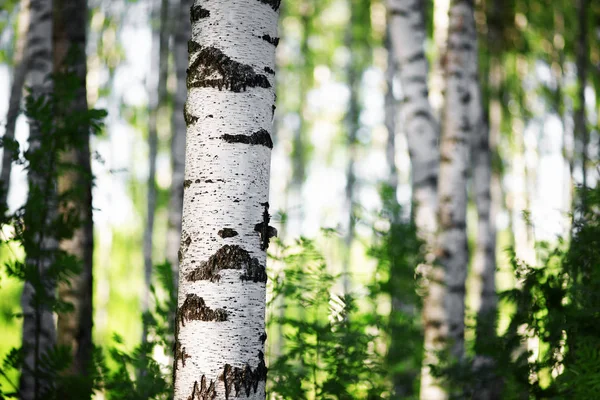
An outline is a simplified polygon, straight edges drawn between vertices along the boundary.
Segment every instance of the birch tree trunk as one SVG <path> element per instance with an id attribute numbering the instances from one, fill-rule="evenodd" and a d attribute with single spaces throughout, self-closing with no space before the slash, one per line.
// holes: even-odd
<path id="1" fill-rule="evenodd" d="M 578 85 L 577 93 L 578 107 L 574 115 L 575 129 L 575 135 L 578 139 L 576 142 L 579 148 L 578 155 L 581 159 L 582 185 L 584 189 L 588 187 L 588 177 L 587 170 L 588 158 L 589 134 L 587 126 L 586 110 L 585 105 L 585 90 L 587 83 L 588 57 L 587 20 L 588 16 L 587 11 L 588 0 L 577 0 L 576 5 L 579 28 L 576 45 L 577 87 Z M 584 210 L 586 207 L 586 195 L 584 190 L 581 196 L 581 205 Z"/>
<path id="2" fill-rule="evenodd" d="M 82 274 L 72 278 L 70 282 L 59 286 L 59 294 L 60 298 L 73 304 L 74 312 L 59 315 L 57 327 L 59 344 L 71 346 L 73 353 L 72 373 L 84 373 L 91 365 L 93 348 L 92 337 L 93 315 L 93 251 L 92 178 L 89 137 L 90 133 L 89 128 L 81 131 L 81 144 L 77 147 L 61 155 L 62 162 L 78 166 L 78 170 L 69 170 L 59 177 L 58 186 L 59 193 L 76 192 L 77 196 L 68 205 L 79 218 L 82 225 L 74 233 L 71 239 L 61 242 L 61 248 L 78 258 L 82 264 Z M 59 73 L 69 72 L 77 76 L 78 86 L 71 107 L 73 113 L 84 112 L 88 109 L 86 94 L 86 50 L 87 4 L 85 0 L 54 0 L 53 36 L 54 46 L 54 72 Z"/>
<path id="3" fill-rule="evenodd" d="M 446 65 L 446 94 L 442 119 L 441 149 L 439 187 L 439 228 L 437 257 L 445 272 L 445 306 L 447 315 L 448 343 L 451 356 L 459 360 L 464 356 L 465 285 L 468 263 L 468 247 L 466 229 L 466 214 L 467 200 L 466 181 L 468 172 L 470 144 L 478 128 L 473 121 L 473 112 L 480 106 L 477 82 L 477 43 L 472 1 L 452 0 L 450 6 L 449 28 Z"/>
<path id="4" fill-rule="evenodd" d="M 182 232 L 180 259 L 177 329 L 174 367 L 176 400 L 225 399 L 234 398 L 265 399 L 266 370 L 264 359 L 266 274 L 265 263 L 269 239 L 277 232 L 269 225 L 269 170 L 272 145 L 271 135 L 275 98 L 274 85 L 275 51 L 279 0 L 233 0 L 226 2 L 196 0 L 191 8 L 192 38 L 188 46 L 190 60 L 187 79 L 188 97 L 185 108 L 187 131 Z"/>
<path id="5" fill-rule="evenodd" d="M 447 47 L 449 20 L 449 14 L 450 0 L 433 0 L 433 40 L 436 50 L 434 59 L 432 63 L 432 70 L 430 76 L 430 85 L 431 89 L 429 94 L 429 98 L 436 116 L 440 117 L 444 102 L 444 93 L 446 84 L 445 80 L 444 69 Z"/>
<path id="6" fill-rule="evenodd" d="M 30 7 L 29 0 L 22 0 L 21 2 L 19 14 L 17 39 L 14 60 L 14 71 L 10 94 L 9 105 L 7 113 L 5 129 L 3 140 L 14 140 L 15 136 L 16 121 L 20 111 L 23 89 L 28 69 L 28 57 L 25 56 L 27 37 L 27 33 L 30 23 Z M 0 175 L 0 206 L 7 205 L 8 194 L 9 193 L 13 154 L 7 147 L 3 147 L 2 158 L 2 169 Z"/>
<path id="7" fill-rule="evenodd" d="M 427 75 L 428 67 L 424 52 L 424 43 L 426 36 L 423 13 L 425 4 L 420 0 L 387 0 L 390 17 L 390 34 L 393 48 L 398 65 L 400 80 L 405 100 L 401 103 L 401 116 L 406 132 L 412 166 L 412 181 L 414 209 L 413 213 L 419 235 L 427 245 L 428 265 L 422 268 L 423 277 L 427 282 L 427 293 L 424 300 L 423 311 L 425 356 L 422 370 L 420 395 L 422 399 L 433 400 L 446 398 L 444 391 L 431 374 L 428 365 L 437 363 L 435 352 L 441 350 L 445 335 L 443 322 L 445 318 L 443 280 L 443 271 L 432 263 L 433 259 L 432 252 L 436 228 L 437 186 L 439 162 L 439 151 L 438 147 L 439 129 L 428 96 Z"/>
<path id="8" fill-rule="evenodd" d="M 384 101 L 385 109 L 385 117 L 384 122 L 388 133 L 386 151 L 386 159 L 389 170 L 389 176 L 388 183 L 394 190 L 396 196 L 399 181 L 395 158 L 396 158 L 396 127 L 397 103 L 394 94 L 394 80 L 396 73 L 396 64 L 392 46 L 392 42 L 389 24 L 388 25 L 385 42 L 387 53 L 387 67 L 385 76 L 387 89 L 385 95 Z"/>
<path id="9" fill-rule="evenodd" d="M 49 388 L 50 382 L 40 378 L 42 371 L 38 361 L 45 354 L 56 344 L 56 332 L 52 310 L 47 307 L 34 307 L 35 295 L 35 290 L 31 282 L 25 282 L 21 299 L 21 304 L 23 312 L 23 334 L 22 341 L 24 361 L 20 379 L 20 400 L 40 400 L 40 393 Z M 32 95 L 37 97 L 49 93 L 52 87 L 47 78 L 52 71 L 52 0 L 31 0 L 30 7 L 31 20 L 27 42 L 27 57 L 29 61 L 29 83 Z M 55 289 L 54 283 L 47 279 L 43 279 L 52 261 L 41 253 L 52 253 L 57 247 L 57 241 L 46 235 L 38 238 L 40 245 L 36 255 L 26 255 L 26 262 L 31 265 L 36 265 L 44 283 L 44 287 L 48 296 L 53 296 Z M 48 195 L 49 211 L 40 216 L 45 224 L 52 219 L 52 200 L 55 191 L 49 185 L 43 171 L 30 170 L 28 177 L 30 192 L 32 187 L 36 187 Z M 37 123 L 30 123 L 30 151 L 34 151 L 40 147 L 39 141 L 41 133 Z"/>
<path id="10" fill-rule="evenodd" d="M 181 0 L 179 7 L 179 16 L 173 37 L 173 59 L 177 84 L 174 99 L 174 110 L 171 123 L 172 129 L 171 154 L 172 176 L 168 215 L 167 247 L 166 251 L 167 259 L 171 264 L 177 288 L 178 253 L 181 231 L 181 225 L 183 201 L 183 192 L 185 157 L 185 142 L 186 128 L 183 110 L 187 96 L 186 79 L 186 70 L 188 62 L 187 43 L 191 35 L 191 26 L 189 16 L 192 0 Z"/>
<path id="11" fill-rule="evenodd" d="M 490 351 L 496 335 L 497 298 L 495 284 L 496 256 L 496 232 L 495 221 L 497 213 L 500 209 L 501 189 L 499 173 L 492 168 L 492 156 L 497 150 L 497 146 L 501 133 L 502 110 L 501 101 L 502 79 L 502 49 L 501 14 L 502 5 L 500 1 L 493 1 L 490 6 L 487 30 L 487 43 L 490 68 L 488 74 L 489 112 L 489 131 L 484 119 L 481 95 L 473 100 L 472 107 L 478 107 L 482 112 L 473 111 L 473 123 L 477 130 L 473 138 L 472 153 L 472 180 L 478 219 L 476 246 L 473 262 L 474 279 L 473 284 L 476 298 L 475 307 L 477 314 L 476 337 L 476 350 Z M 501 382 L 495 375 L 493 357 L 477 354 L 473 368 L 480 378 L 475 390 L 481 400 L 489 400 L 498 399 L 501 393 Z M 473 90 L 476 95 L 482 93 L 477 86 Z M 474 86 L 478 85 L 477 81 L 473 81 Z"/>
<path id="12" fill-rule="evenodd" d="M 149 157 L 149 170 L 147 186 L 147 215 L 143 241 L 145 282 L 145 290 L 142 307 L 144 311 L 148 310 L 150 299 L 150 289 L 153 264 L 153 237 L 154 221 L 157 197 L 156 178 L 156 163 L 158 148 L 157 118 L 161 107 L 165 102 L 167 95 L 167 89 L 166 85 L 168 70 L 168 32 L 167 28 L 168 18 L 168 0 L 161 0 L 159 9 L 160 19 L 160 26 L 158 35 L 158 78 L 155 91 L 151 84 L 150 98 L 149 123 L 148 135 Z M 147 341 L 147 326 L 144 324 L 142 336 L 142 342 Z M 151 68 L 151 80 L 154 81 L 155 73 L 154 68 Z M 156 65 L 153 61 L 151 65 Z M 156 39 L 153 44 L 156 45 Z"/>

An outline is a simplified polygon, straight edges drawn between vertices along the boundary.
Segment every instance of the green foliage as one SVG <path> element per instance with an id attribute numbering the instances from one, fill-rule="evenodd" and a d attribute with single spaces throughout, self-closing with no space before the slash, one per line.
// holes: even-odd
<path id="1" fill-rule="evenodd" d="M 80 169 L 78 165 L 65 163 L 59 154 L 78 147 L 87 139 L 87 132 L 98 133 L 102 128 L 102 121 L 107 114 L 102 110 L 91 110 L 73 113 L 71 106 L 79 84 L 73 75 L 62 74 L 52 77 L 53 91 L 37 97 L 27 95 L 25 112 L 37 132 L 27 152 L 20 152 L 16 141 L 2 143 L 14 150 L 15 161 L 30 172 L 30 186 L 27 203 L 12 214 L 7 214 L 6 204 L 1 207 L 0 228 L 12 227 L 13 235 L 3 241 L 2 246 L 23 248 L 25 258 L 16 257 L 5 263 L 5 276 L 29 284 L 34 288 L 31 304 L 35 316 L 42 310 L 64 313 L 73 311 L 73 305 L 56 297 L 55 288 L 59 283 L 66 283 L 81 270 L 80 260 L 57 247 L 47 245 L 49 237 L 55 243 L 72 237 L 74 231 L 80 224 L 78 214 L 68 205 L 82 194 L 76 190 L 60 193 L 54 191 L 59 174 Z M 154 308 L 143 315 L 143 320 L 150 328 L 148 341 L 127 352 L 120 336 L 114 335 L 114 344 L 108 348 L 109 359 L 115 367 L 110 369 L 101 349 L 95 348 L 92 364 L 84 375 L 67 373 L 72 363 L 72 350 L 65 346 L 54 346 L 49 351 L 38 354 L 34 352 L 34 375 L 47 384 L 48 389 L 39 394 L 39 399 L 90 398 L 92 393 L 102 391 L 108 399 L 168 399 L 172 397 L 169 368 L 153 359 L 157 346 L 169 351 L 172 347 L 173 329 L 171 310 L 175 310 L 176 300 L 171 266 L 167 263 L 156 266 L 159 288 L 150 288 L 154 298 Z M 20 396 L 18 385 L 10 378 L 28 367 L 24 362 L 24 353 L 33 351 L 23 346 L 14 348 L 7 353 L 0 368 L 0 375 L 5 379 L 0 389 L 0 398 L 15 398 Z M 34 341 L 44 334 L 38 329 Z"/>
<path id="2" fill-rule="evenodd" d="M 355 297 L 351 295 L 339 296 L 332 293 L 337 277 L 328 272 L 328 268 L 323 255 L 312 239 L 300 238 L 291 247 L 280 243 L 282 255 L 274 257 L 285 264 L 285 269 L 273 280 L 274 304 L 282 295 L 285 309 L 283 316 L 274 317 L 268 324 L 278 324 L 283 337 L 279 356 L 269 367 L 270 390 L 279 397 L 289 399 L 355 399 L 378 398 L 384 390 L 381 380 L 376 376 L 383 376 L 382 359 L 373 346 L 376 338 L 375 333 L 367 328 L 375 326 L 371 315 L 359 311 Z"/>
<path id="3" fill-rule="evenodd" d="M 442 356 L 447 362 L 436 372 L 447 379 L 454 399 L 477 398 L 477 388 L 490 379 L 495 380 L 504 399 L 594 399 L 600 388 L 600 339 L 596 322 L 600 315 L 600 188 L 585 189 L 585 195 L 589 200 L 588 209 L 578 209 L 570 241 L 560 238 L 557 244 L 538 243 L 539 266 L 529 265 L 518 259 L 513 249 L 508 250 L 515 275 L 519 283 L 517 288 L 501 293 L 500 300 L 513 306 L 515 311 L 511 317 L 510 324 L 502 336 L 477 341 L 476 357 L 467 357 L 459 362 L 452 363 Z M 485 357 L 492 361 L 483 365 L 477 363 L 477 357 Z"/>
<path id="4" fill-rule="evenodd" d="M 420 251 L 421 243 L 416 237 L 414 225 L 401 219 L 402 210 L 397 204 L 393 189 L 384 188 L 382 192 L 383 209 L 376 217 L 375 240 L 368 250 L 368 254 L 377 264 L 374 277 L 367 288 L 366 302 L 357 294 L 335 295 L 339 277 L 334 275 L 314 240 L 301 238 L 292 245 L 279 244 L 280 252 L 272 258 L 284 265 L 283 271 L 272 280 L 274 295 L 269 305 L 279 307 L 267 324 L 278 328 L 282 337 L 277 357 L 269 366 L 269 389 L 277 398 L 294 399 L 353 399 L 412 398 L 418 395 L 418 382 L 422 353 L 422 336 L 420 324 L 420 299 L 416 289 L 415 268 L 421 261 Z M 402 307 L 392 307 L 391 314 L 388 307 L 393 301 L 401 303 Z M 331 236 L 330 230 L 323 235 Z"/>
<path id="5" fill-rule="evenodd" d="M 417 236 L 414 221 L 405 221 L 402 216 L 404 211 L 397 202 L 395 189 L 385 185 L 380 191 L 383 207 L 373 228 L 375 237 L 374 243 L 369 249 L 368 253 L 377 263 L 375 278 L 369 288 L 371 299 L 377 304 L 382 297 L 386 297 L 391 303 L 391 310 L 385 321 L 380 334 L 387 337 L 388 350 L 386 360 L 386 370 L 393 387 L 395 395 L 407 399 L 418 395 L 419 379 L 423 353 L 422 328 L 420 318 L 422 305 L 416 268 L 424 262 L 422 249 L 424 244 Z"/>

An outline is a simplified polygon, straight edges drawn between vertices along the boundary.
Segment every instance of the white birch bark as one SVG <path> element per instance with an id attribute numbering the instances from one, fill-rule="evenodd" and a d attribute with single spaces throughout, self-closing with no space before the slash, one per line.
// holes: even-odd
<path id="1" fill-rule="evenodd" d="M 14 72 L 12 81 L 4 135 L 3 140 L 13 140 L 15 136 L 16 121 L 20 111 L 23 89 L 28 68 L 28 59 L 25 55 L 26 48 L 27 34 L 29 29 L 30 19 L 29 0 L 22 0 L 19 11 L 17 39 L 14 60 Z M 13 154 L 5 147 L 3 147 L 2 158 L 2 168 L 0 176 L 0 205 L 6 205 L 10 186 L 10 180 L 12 168 L 12 160 Z"/>
<path id="2" fill-rule="evenodd" d="M 187 81 L 188 95 L 185 111 L 187 126 L 186 160 L 179 283 L 177 330 L 175 362 L 175 400 L 223 399 L 236 398 L 265 399 L 266 368 L 264 358 L 265 324 L 266 250 L 274 229 L 269 227 L 268 203 L 270 155 L 272 147 L 271 136 L 275 97 L 274 87 L 275 49 L 279 0 L 233 0 L 226 2 L 196 0 L 191 8 L 192 36 L 188 49 L 190 56 Z"/>
<path id="3" fill-rule="evenodd" d="M 444 67 L 448 34 L 450 0 L 433 0 L 433 41 L 436 49 L 430 76 L 430 91 L 429 96 L 435 115 L 439 117 L 444 103 L 445 78 L 444 73 Z"/>
<path id="4" fill-rule="evenodd" d="M 56 330 L 52 311 L 46 307 L 36 309 L 31 305 L 36 291 L 29 282 L 25 282 L 21 299 L 21 304 L 23 312 L 23 337 L 24 365 L 20 379 L 20 398 L 23 400 L 40 399 L 40 394 L 49 387 L 49 382 L 40 378 L 41 369 L 38 360 L 54 346 L 56 341 Z M 30 25 L 27 42 L 27 57 L 29 61 L 28 81 L 33 96 L 38 96 L 46 94 L 51 90 L 51 85 L 47 78 L 52 71 L 52 0 L 31 0 L 30 7 Z M 28 177 L 30 187 L 34 185 L 48 192 L 54 192 L 51 187 L 48 191 L 47 184 L 42 171 L 30 171 Z M 37 265 L 42 277 L 52 261 L 44 257 L 32 257 L 26 256 L 26 262 Z M 31 123 L 29 143 L 31 149 L 39 148 L 39 138 L 41 133 L 35 123 Z M 51 237 L 45 236 L 39 238 L 41 248 L 50 252 L 58 246 L 57 241 Z M 45 283 L 47 294 L 52 295 L 55 290 L 55 283 L 46 278 Z M 49 204 L 49 214 L 45 218 L 48 222 L 53 218 L 52 210 L 55 205 Z M 52 193 L 48 201 L 53 202 L 50 198 L 54 197 Z"/>
<path id="5" fill-rule="evenodd" d="M 439 229 L 437 254 L 438 260 L 445 270 L 445 306 L 447 315 L 448 343 L 451 355 L 460 361 L 464 353 L 465 284 L 468 264 L 468 247 L 466 229 L 466 215 L 467 197 L 466 184 L 469 162 L 470 143 L 478 128 L 473 122 L 473 113 L 478 105 L 479 94 L 474 90 L 479 88 L 472 83 L 477 74 L 477 51 L 476 34 L 472 1 L 451 0 L 446 65 L 446 95 L 444 103 L 442 126 L 439 186 Z"/>
<path id="6" fill-rule="evenodd" d="M 181 225 L 183 201 L 183 192 L 185 157 L 185 142 L 186 128 L 183 110 L 187 96 L 186 79 L 186 72 L 188 61 L 187 42 L 191 35 L 191 24 L 188 14 L 193 0 L 180 0 L 178 18 L 173 37 L 173 58 L 177 85 L 174 97 L 174 109 L 171 124 L 172 129 L 171 152 L 172 177 L 171 184 L 168 217 L 168 225 L 166 249 L 167 259 L 171 264 L 177 288 L 178 254 L 181 232 Z"/>
<path id="7" fill-rule="evenodd" d="M 423 13 L 424 3 L 419 0 L 388 0 L 390 19 L 390 34 L 393 48 L 398 65 L 400 80 L 404 95 L 400 110 L 403 125 L 406 132 L 412 166 L 412 180 L 414 209 L 413 213 L 420 237 L 424 240 L 430 253 L 433 247 L 436 228 L 437 185 L 439 162 L 439 150 L 438 146 L 439 130 L 428 96 L 427 76 L 428 64 L 424 52 L 424 43 L 426 36 Z M 420 399 L 445 399 L 445 392 L 431 374 L 428 365 L 436 363 L 435 352 L 441 350 L 443 342 L 445 312 L 444 308 L 443 271 L 432 264 L 433 257 L 429 255 L 428 264 L 421 269 L 427 284 L 427 293 L 424 300 L 423 311 L 425 357 L 422 369 Z"/>
<path id="8" fill-rule="evenodd" d="M 387 53 L 386 86 L 387 88 L 384 100 L 385 110 L 385 117 L 384 121 L 388 134 L 386 150 L 386 158 L 389 170 L 389 174 L 388 183 L 394 190 L 395 195 L 399 181 L 395 158 L 396 158 L 396 117 L 398 110 L 397 103 L 394 94 L 394 80 L 396 73 L 396 64 L 393 50 L 389 24 L 388 25 L 385 42 Z"/>

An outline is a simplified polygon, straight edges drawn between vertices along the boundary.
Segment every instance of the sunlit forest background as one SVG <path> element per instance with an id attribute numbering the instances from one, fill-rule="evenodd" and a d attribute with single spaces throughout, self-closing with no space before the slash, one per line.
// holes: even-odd
<path id="1" fill-rule="evenodd" d="M 277 108 L 275 113 L 270 188 L 271 222 L 279 235 L 269 248 L 266 358 L 270 369 L 269 388 L 281 398 L 390 398 L 392 384 L 406 387 L 402 398 L 418 398 L 422 350 L 421 296 L 425 285 L 419 274 L 422 247 L 410 221 L 412 206 L 411 164 L 400 106 L 405 99 L 391 51 L 386 4 L 384 0 L 287 0 L 282 2 L 277 53 Z M 600 2 L 533 0 L 475 0 L 480 79 L 492 153 L 492 198 L 496 231 L 496 292 L 514 294 L 500 297 L 496 331 L 499 338 L 509 332 L 522 300 L 512 290 L 535 290 L 518 280 L 518 265 L 546 266 L 548 272 L 560 270 L 560 262 L 549 261 L 555 247 L 566 253 L 577 217 L 578 188 L 594 188 L 600 175 Z M 172 115 L 183 111 L 173 107 L 176 82 L 172 47 L 179 20 L 176 16 L 161 22 L 160 9 L 166 5 L 174 16 L 179 12 L 179 0 L 88 0 L 87 95 L 88 106 L 108 111 L 102 133 L 92 137 L 94 229 L 94 343 L 103 349 L 113 346 L 131 350 L 141 342 L 148 290 L 146 256 L 157 266 L 169 259 L 167 244 L 170 193 L 172 189 Z M 443 49 L 447 37 L 449 0 L 423 1 L 426 31 L 424 46 L 429 65 L 429 100 L 438 118 L 443 105 Z M 4 128 L 19 43 L 25 31 L 22 1 L 0 0 L 0 134 Z M 21 343 L 20 297 L 23 284 L 1 272 L 0 277 L 0 356 Z M 470 270 L 466 296 L 466 354 L 475 354 L 475 315 L 479 299 Z M 13 211 L 24 203 L 27 193 L 27 175 L 20 165 L 13 165 L 7 206 Z M 546 365 L 526 374 L 522 382 L 548 389 L 563 371 L 559 366 Z M 532 363 L 554 349 L 538 331 L 524 340 Z M 149 177 L 152 163 L 155 167 L 152 248 L 144 250 L 144 234 L 148 228 Z M 467 213 L 469 248 L 472 256 L 477 240 L 477 210 L 471 195 Z M 167 98 L 157 100 L 159 57 L 168 66 Z M 22 248 L 4 243 L 0 249 L 0 265 L 23 256 Z M 17 117 L 16 138 L 22 148 L 27 148 L 28 130 L 27 117 Z M 149 145 L 149 123 L 156 104 L 157 153 L 152 155 Z M 392 290 L 404 300 L 401 316 L 395 323 L 390 315 Z M 170 350 L 157 345 L 152 354 L 165 369 L 171 363 Z M 170 51 L 158 54 L 158 34 L 167 34 Z M 0 377 L 3 388 L 18 376 L 14 370 Z M 537 322 L 550 312 L 547 304 L 538 305 Z M 347 397 L 326 397 L 317 393 L 343 393 Z M 577 113 L 583 113 L 585 130 L 578 125 Z M 593 351 L 600 366 L 600 351 L 592 346 Z M 581 58 L 587 72 L 582 82 Z M 390 355 L 390 342 L 400 346 Z M 600 374 L 592 384 L 600 390 Z M 109 359 L 108 368 L 116 368 L 117 362 Z M 164 298 L 164 288 L 158 288 L 158 298 Z M 341 346 L 351 354 L 331 350 Z M 10 227 L 5 226 L 2 235 L 10 235 Z M 161 287 L 156 274 L 152 284 Z"/>

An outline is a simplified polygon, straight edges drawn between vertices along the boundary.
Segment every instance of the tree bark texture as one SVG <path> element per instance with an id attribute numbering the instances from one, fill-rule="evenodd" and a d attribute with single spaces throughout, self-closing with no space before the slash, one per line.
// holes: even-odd
<path id="1" fill-rule="evenodd" d="M 187 43 L 191 35 L 191 25 L 189 16 L 192 0 L 181 0 L 179 7 L 179 18 L 175 27 L 173 38 L 173 58 L 177 85 L 174 97 L 174 110 L 171 123 L 172 128 L 171 155 L 172 175 L 168 216 L 168 226 L 166 251 L 167 259 L 171 264 L 177 288 L 178 254 L 181 232 L 182 209 L 183 205 L 185 154 L 185 144 L 186 126 L 183 111 L 187 95 L 186 80 L 186 70 L 188 63 Z"/>
<path id="2" fill-rule="evenodd" d="M 56 332 L 52 310 L 47 307 L 33 307 L 35 295 L 35 290 L 31 282 L 25 282 L 21 299 L 21 304 L 23 312 L 23 341 L 24 363 L 20 379 L 20 399 L 25 400 L 40 399 L 40 394 L 49 387 L 50 383 L 40 378 L 41 371 L 38 359 L 54 347 L 56 340 Z M 27 57 L 29 61 L 29 77 L 28 81 L 33 96 L 40 96 L 50 93 L 52 86 L 47 78 L 52 71 L 52 0 L 31 0 L 30 7 L 30 25 L 27 42 Z M 54 238 L 43 234 L 39 238 L 39 247 L 37 256 L 26 255 L 26 262 L 37 266 L 42 279 L 53 260 L 38 254 L 47 252 L 52 253 L 57 247 L 57 242 Z M 52 200 L 55 196 L 53 188 L 49 186 L 44 171 L 38 171 L 30 170 L 28 176 L 30 191 L 32 187 L 36 187 L 48 195 L 49 211 L 40 216 L 46 224 L 54 218 Z M 29 142 L 31 151 L 39 148 L 40 129 L 34 121 L 30 125 L 30 135 Z M 45 278 L 43 282 L 48 296 L 52 296 L 55 291 L 55 283 Z"/>
<path id="3" fill-rule="evenodd" d="M 477 82 L 477 43 L 472 1 L 452 0 L 450 6 L 448 39 L 446 65 L 446 93 L 442 118 L 441 151 L 439 185 L 439 206 L 438 215 L 439 227 L 437 257 L 445 272 L 445 302 L 448 343 L 451 356 L 460 360 L 464 354 L 465 285 L 469 259 L 466 226 L 467 193 L 466 184 L 469 167 L 469 159 L 470 145 L 479 128 L 474 122 L 474 113 L 481 107 L 479 89 Z"/>
<path id="4" fill-rule="evenodd" d="M 73 237 L 60 243 L 61 248 L 78 258 L 82 264 L 82 272 L 68 283 L 59 285 L 59 295 L 61 299 L 74 304 L 74 312 L 59 315 L 57 327 L 59 344 L 71 346 L 73 355 L 72 373 L 82 373 L 88 369 L 92 360 L 93 345 L 92 340 L 93 314 L 93 254 L 92 177 L 89 133 L 89 128 L 77 133 L 82 137 L 78 146 L 61 155 L 62 162 L 78 166 L 77 170 L 72 169 L 59 176 L 58 187 L 59 193 L 76 193 L 74 197 L 67 206 L 78 215 L 81 225 L 74 233 Z M 88 107 L 86 93 L 86 50 L 87 4 L 85 0 L 54 0 L 53 38 L 54 46 L 54 72 L 59 73 L 69 72 L 77 77 L 78 85 L 70 112 L 74 113 L 87 111 Z"/>
<path id="5" fill-rule="evenodd" d="M 11 84 L 9 103 L 6 120 L 5 131 L 3 138 L 5 140 L 14 140 L 15 136 L 16 121 L 20 112 L 23 89 L 28 69 L 28 58 L 25 53 L 26 49 L 27 35 L 30 23 L 30 4 L 29 0 L 22 0 L 20 6 L 17 39 L 14 60 L 14 69 L 13 80 Z M 0 175 L 0 205 L 6 205 L 10 186 L 10 180 L 12 168 L 12 163 L 13 153 L 7 148 L 3 146 L 2 165 L 2 169 Z"/>
<path id="6" fill-rule="evenodd" d="M 187 79 L 188 97 L 185 108 L 187 126 L 183 216 L 181 238 L 175 365 L 175 400 L 186 400 L 244 398 L 265 399 L 266 367 L 264 358 L 266 275 L 266 250 L 275 231 L 269 224 L 269 206 L 268 201 L 270 156 L 273 143 L 271 137 L 275 98 L 274 84 L 275 54 L 279 0 L 233 0 L 226 2 L 196 0 L 191 9 L 192 37 L 188 45 L 189 63 Z"/>
<path id="7" fill-rule="evenodd" d="M 413 214 L 419 235 L 427 245 L 427 253 L 432 253 L 436 229 L 437 185 L 439 165 L 439 126 L 428 98 L 427 74 L 428 66 L 424 51 L 424 43 L 426 36 L 424 17 L 424 3 L 419 0 L 388 0 L 390 20 L 390 34 L 404 96 L 400 106 L 400 114 L 407 137 L 412 167 L 412 192 L 414 207 Z M 436 363 L 435 352 L 441 350 L 445 334 L 442 330 L 445 313 L 444 307 L 443 270 L 432 263 L 433 258 L 431 254 L 427 258 L 429 264 L 422 269 L 423 278 L 427 281 L 427 293 L 424 300 L 423 311 L 425 356 L 421 379 L 421 399 L 444 399 L 446 395 L 440 385 L 431 374 L 428 365 Z"/>

